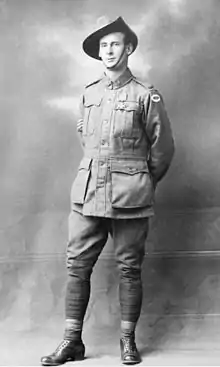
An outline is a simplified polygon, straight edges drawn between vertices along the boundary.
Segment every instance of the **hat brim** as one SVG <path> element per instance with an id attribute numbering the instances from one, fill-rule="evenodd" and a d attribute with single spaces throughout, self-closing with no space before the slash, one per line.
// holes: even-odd
<path id="1" fill-rule="evenodd" d="M 103 27 L 89 35 L 84 41 L 83 44 L 83 49 L 86 54 L 95 59 L 100 60 L 102 59 L 99 56 L 99 46 L 101 38 L 111 33 L 120 32 L 125 34 L 126 36 L 127 41 L 132 43 L 133 47 L 132 53 L 133 52 L 134 52 L 136 48 L 138 43 L 138 39 L 136 35 L 124 21 L 120 16 L 118 19 L 117 19 L 113 22 Z"/>

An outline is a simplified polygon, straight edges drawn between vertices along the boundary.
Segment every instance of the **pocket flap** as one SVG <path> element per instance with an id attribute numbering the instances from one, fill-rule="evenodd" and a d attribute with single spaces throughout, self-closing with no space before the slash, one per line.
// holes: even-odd
<path id="1" fill-rule="evenodd" d="M 138 162 L 112 162 L 111 167 L 111 172 L 118 172 L 127 174 L 132 175 L 142 172 L 148 173 L 149 172 L 148 167 L 146 162 L 140 162 L 136 161 Z"/>
<path id="2" fill-rule="evenodd" d="M 135 111 L 139 110 L 140 107 L 138 102 L 134 101 L 117 101 L 115 105 L 115 109 L 118 110 Z"/>
<path id="3" fill-rule="evenodd" d="M 84 157 L 81 161 L 78 169 L 80 170 L 81 169 L 89 170 L 91 165 L 92 159 L 93 158 Z"/>
<path id="4" fill-rule="evenodd" d="M 152 205 L 154 197 L 153 192 L 152 180 L 147 167 L 147 162 L 143 161 L 134 161 L 124 162 L 113 162 L 111 176 L 111 203 L 113 208 L 120 209 L 126 209 L 139 208 L 148 206 Z"/>
<path id="5" fill-rule="evenodd" d="M 100 106 L 102 101 L 102 97 L 98 96 L 88 96 L 85 98 L 84 105 L 86 107 L 90 107 L 95 105 L 96 106 Z"/>

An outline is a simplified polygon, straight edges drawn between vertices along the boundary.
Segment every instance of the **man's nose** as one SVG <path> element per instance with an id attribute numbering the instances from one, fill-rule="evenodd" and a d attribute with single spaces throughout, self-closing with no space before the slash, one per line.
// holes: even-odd
<path id="1" fill-rule="evenodd" d="M 109 45 L 107 46 L 107 50 L 106 50 L 108 54 L 111 54 L 112 52 L 112 47 L 113 46 Z"/>

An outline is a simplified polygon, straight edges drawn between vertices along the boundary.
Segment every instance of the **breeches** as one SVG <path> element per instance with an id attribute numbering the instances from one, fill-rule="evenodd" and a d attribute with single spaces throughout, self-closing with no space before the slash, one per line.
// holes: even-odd
<path id="1" fill-rule="evenodd" d="M 142 300 L 142 291 L 141 268 L 145 252 L 145 244 L 149 228 L 148 218 L 120 219 L 103 218 L 88 216 L 84 216 L 78 212 L 72 211 L 69 217 L 69 234 L 67 250 L 67 259 L 68 279 L 66 297 L 66 319 L 75 319 L 83 321 L 90 295 L 90 279 L 93 268 L 108 239 L 108 234 L 110 234 L 113 240 L 115 256 L 119 271 L 119 298 L 121 309 L 121 318 L 125 321 L 137 322 L 140 315 Z"/>

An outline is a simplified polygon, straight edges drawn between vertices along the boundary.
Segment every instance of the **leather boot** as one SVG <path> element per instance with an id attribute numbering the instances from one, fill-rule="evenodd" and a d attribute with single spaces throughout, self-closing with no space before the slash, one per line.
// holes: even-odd
<path id="1" fill-rule="evenodd" d="M 41 364 L 44 366 L 57 366 L 66 362 L 69 361 L 81 360 L 84 359 L 85 351 L 85 347 L 82 341 L 77 341 L 63 340 L 52 354 L 45 356 L 41 358 Z"/>
<path id="2" fill-rule="evenodd" d="M 122 363 L 128 365 L 137 364 L 141 362 L 141 359 L 138 351 L 136 346 L 134 337 L 133 336 L 131 337 L 124 337 L 120 339 L 121 358 Z"/>

